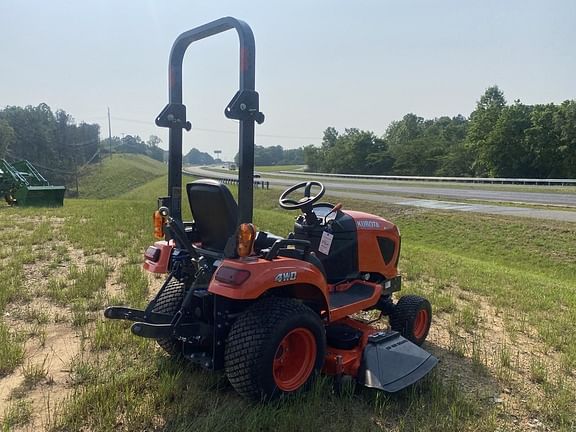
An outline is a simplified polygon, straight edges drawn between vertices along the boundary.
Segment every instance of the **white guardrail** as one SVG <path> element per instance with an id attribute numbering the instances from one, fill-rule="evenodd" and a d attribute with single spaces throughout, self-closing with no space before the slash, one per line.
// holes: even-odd
<path id="1" fill-rule="evenodd" d="M 558 186 L 576 186 L 576 179 L 544 179 L 522 178 L 505 178 L 451 177 L 415 176 L 398 176 L 376 175 L 344 174 L 320 173 L 305 172 L 297 173 L 293 171 L 277 171 L 283 174 L 297 174 L 309 176 L 362 179 L 371 180 L 415 181 L 473 183 L 496 184 L 514 184 L 535 185 Z"/>

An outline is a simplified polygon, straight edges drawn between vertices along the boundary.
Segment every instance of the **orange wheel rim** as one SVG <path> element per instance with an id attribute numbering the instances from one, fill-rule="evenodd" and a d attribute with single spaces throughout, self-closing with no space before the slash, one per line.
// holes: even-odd
<path id="1" fill-rule="evenodd" d="M 277 348 L 273 362 L 273 375 L 275 383 L 279 389 L 286 392 L 295 391 L 305 384 L 314 368 L 316 358 L 317 350 L 315 337 L 310 330 L 303 328 L 297 328 L 288 333 L 282 340 Z"/>
<path id="2" fill-rule="evenodd" d="M 428 329 L 429 314 L 427 310 L 423 309 L 418 311 L 414 324 L 413 331 L 415 339 L 420 339 L 424 337 Z"/>

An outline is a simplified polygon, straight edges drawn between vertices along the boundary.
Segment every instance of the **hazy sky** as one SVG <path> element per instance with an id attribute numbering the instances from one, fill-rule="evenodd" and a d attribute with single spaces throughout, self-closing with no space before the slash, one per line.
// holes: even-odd
<path id="1" fill-rule="evenodd" d="M 160 136 L 167 147 L 167 130 L 155 127 L 154 119 L 167 102 L 167 61 L 172 42 L 181 32 L 228 14 L 250 23 L 256 38 L 256 85 L 266 122 L 257 128 L 257 145 L 281 145 L 287 149 L 320 142 L 323 130 L 329 125 L 337 128 L 356 127 L 383 134 L 390 122 L 411 111 L 426 118 L 462 114 L 468 116 L 486 88 L 497 83 L 510 103 L 517 98 L 528 104 L 556 102 L 576 98 L 576 0 L 390 1 L 312 1 L 149 1 L 60 1 L 0 0 L 0 106 L 49 104 L 53 110 L 63 108 L 78 121 L 101 123 L 101 138 L 107 137 L 106 108 L 112 109 L 112 135 L 136 134 L 147 140 L 151 133 Z M 234 31 L 193 44 L 188 50 L 184 67 L 184 99 L 194 130 L 184 135 L 184 152 L 195 146 L 204 151 L 223 150 L 223 157 L 230 160 L 237 151 L 236 123 L 223 117 L 223 110 L 238 88 L 238 41 Z"/>

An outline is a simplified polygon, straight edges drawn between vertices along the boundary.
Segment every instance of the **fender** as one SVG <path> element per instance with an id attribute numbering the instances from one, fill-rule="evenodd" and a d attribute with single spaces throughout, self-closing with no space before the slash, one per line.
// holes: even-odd
<path id="1" fill-rule="evenodd" d="M 278 257 L 271 261 L 256 257 L 247 257 L 234 260 L 225 259 L 213 275 L 208 289 L 210 293 L 237 300 L 254 300 L 273 289 L 297 285 L 314 287 L 321 293 L 324 303 L 328 305 L 328 285 L 323 275 L 313 264 L 300 260 L 284 257 Z M 221 277 L 223 269 L 225 271 L 236 270 L 250 273 L 242 283 L 225 282 Z"/>

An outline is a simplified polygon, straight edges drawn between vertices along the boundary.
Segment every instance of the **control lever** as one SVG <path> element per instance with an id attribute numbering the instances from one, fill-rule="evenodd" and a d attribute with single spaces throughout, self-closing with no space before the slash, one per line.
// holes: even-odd
<path id="1" fill-rule="evenodd" d="M 337 213 L 342 207 L 343 206 L 342 203 L 337 203 L 324 217 L 324 224 L 326 224 L 327 219 L 329 215 L 333 213 Z"/>
<path id="2" fill-rule="evenodd" d="M 199 259 L 199 256 L 195 249 L 192 246 L 186 234 L 185 229 L 183 225 L 180 221 L 175 219 L 171 217 L 168 207 L 163 206 L 158 209 L 159 214 L 165 219 L 167 225 L 171 230 L 177 242 L 179 247 L 183 248 L 190 253 L 191 257 L 195 259 Z"/>

